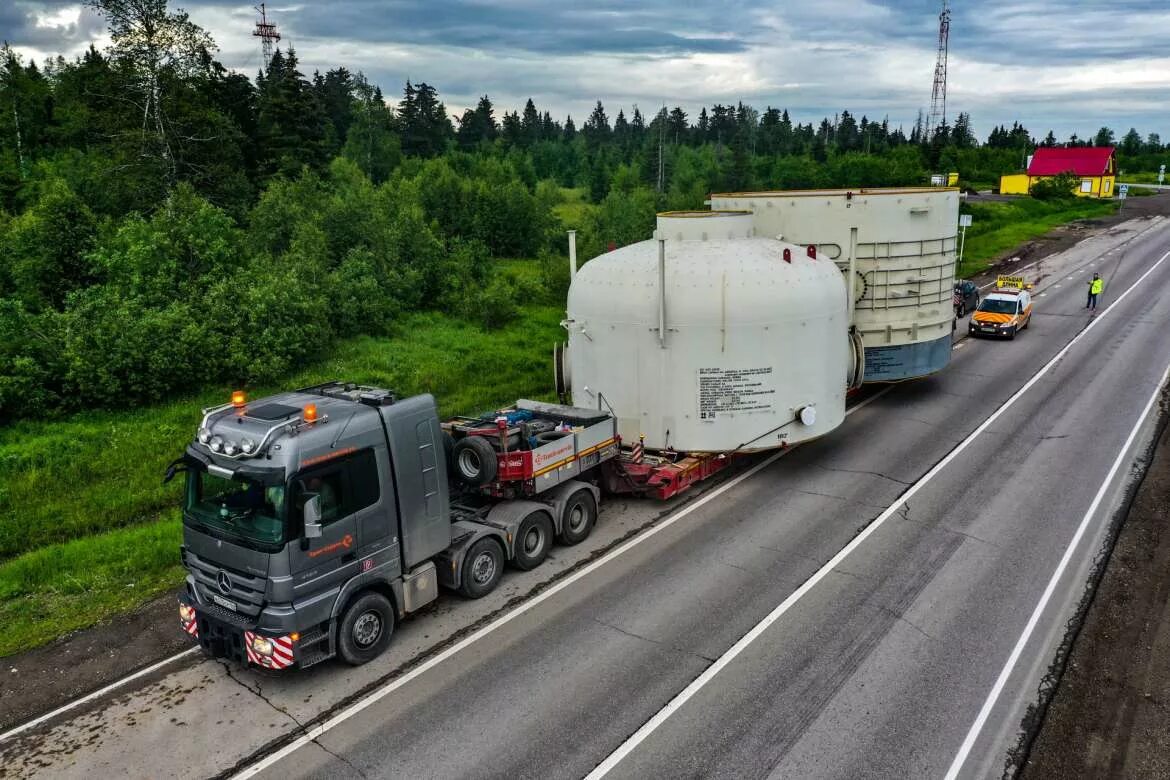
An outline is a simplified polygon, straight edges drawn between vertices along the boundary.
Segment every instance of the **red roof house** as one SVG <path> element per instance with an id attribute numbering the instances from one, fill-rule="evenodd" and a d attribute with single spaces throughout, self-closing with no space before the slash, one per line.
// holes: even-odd
<path id="1" fill-rule="evenodd" d="M 1115 149 L 1111 147 L 1039 147 L 1029 160 L 1026 173 L 1003 175 L 1000 184 L 1000 194 L 1027 195 L 1038 181 L 1069 173 L 1079 179 L 1074 188 L 1074 194 L 1085 197 L 1114 198 L 1116 170 L 1115 161 Z"/>
<path id="2" fill-rule="evenodd" d="M 1084 177 L 1093 177 L 1110 176 L 1114 174 L 1114 157 L 1115 149 L 1111 147 L 1075 147 L 1071 148 L 1053 147 L 1041 147 L 1036 149 L 1027 170 L 1028 176 L 1053 176 L 1068 172 Z"/>

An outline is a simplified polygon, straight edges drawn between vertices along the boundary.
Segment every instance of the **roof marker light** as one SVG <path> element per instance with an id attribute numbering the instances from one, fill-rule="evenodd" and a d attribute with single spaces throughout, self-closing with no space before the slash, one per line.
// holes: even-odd
<path id="1" fill-rule="evenodd" d="M 783 260 L 788 263 L 792 263 L 792 258 L 791 251 L 788 247 L 783 250 Z"/>
<path id="2" fill-rule="evenodd" d="M 231 403 L 233 407 L 240 408 L 246 405 L 246 395 L 244 391 L 240 390 L 232 391 L 231 398 Z"/>
<path id="3" fill-rule="evenodd" d="M 303 420 L 308 423 L 314 423 L 318 420 L 317 408 L 315 404 L 310 403 L 305 406 L 303 410 Z"/>
<path id="4" fill-rule="evenodd" d="M 817 254 L 817 250 L 815 245 L 809 245 L 806 250 L 808 257 L 812 259 L 816 259 Z"/>

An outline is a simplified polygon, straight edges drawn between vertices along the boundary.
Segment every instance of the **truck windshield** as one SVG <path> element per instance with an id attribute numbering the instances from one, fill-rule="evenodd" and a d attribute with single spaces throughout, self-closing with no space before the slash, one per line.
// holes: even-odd
<path id="1" fill-rule="evenodd" d="M 279 548 L 285 542 L 285 489 L 283 485 L 266 485 L 244 478 L 226 479 L 198 469 L 193 469 L 188 472 L 184 520 L 218 537 L 238 540 L 249 546 L 265 549 Z"/>
<path id="2" fill-rule="evenodd" d="M 1008 314 L 1014 314 L 1017 310 L 1017 302 L 1013 300 L 984 299 L 978 307 L 978 311 L 993 313 Z"/>

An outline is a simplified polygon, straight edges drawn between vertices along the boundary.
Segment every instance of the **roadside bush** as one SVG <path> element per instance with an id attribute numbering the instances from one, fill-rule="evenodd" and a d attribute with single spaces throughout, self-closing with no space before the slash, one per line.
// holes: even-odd
<path id="1" fill-rule="evenodd" d="M 131 401 L 152 401 L 161 399 L 190 383 L 192 378 L 207 375 L 200 361 L 201 356 L 213 353 L 205 325 L 206 313 L 195 311 L 187 301 L 176 301 L 158 309 L 112 285 L 97 285 L 75 294 L 61 320 L 64 395 L 71 406 L 116 406 Z"/>
<path id="2" fill-rule="evenodd" d="M 1052 200 L 1071 199 L 1076 197 L 1075 192 L 1080 180 L 1075 174 L 1070 172 L 1060 174 L 1056 176 L 1039 180 L 1032 185 L 1030 193 L 1033 197 L 1039 200 Z"/>
<path id="3" fill-rule="evenodd" d="M 16 300 L 0 298 L 0 423 L 8 418 L 48 416 L 58 404 L 58 397 L 52 388 L 54 383 L 51 371 L 55 351 L 44 321 L 53 318 L 55 314 L 32 315 Z"/>
<path id="4" fill-rule="evenodd" d="M 367 249 L 353 249 L 338 267 L 329 274 L 328 285 L 329 310 L 335 333 L 340 336 L 347 336 L 363 334 L 378 335 L 385 333 L 392 321 L 397 304 L 392 295 L 383 285 L 385 278 L 378 273 L 376 260 Z"/>
<path id="5" fill-rule="evenodd" d="M 523 306 L 543 298 L 543 292 L 537 283 L 527 278 L 518 278 L 508 273 L 496 273 L 482 290 L 478 291 L 470 301 L 475 307 L 470 313 L 472 319 L 476 320 L 484 330 L 492 330 L 500 328 L 515 320 Z"/>

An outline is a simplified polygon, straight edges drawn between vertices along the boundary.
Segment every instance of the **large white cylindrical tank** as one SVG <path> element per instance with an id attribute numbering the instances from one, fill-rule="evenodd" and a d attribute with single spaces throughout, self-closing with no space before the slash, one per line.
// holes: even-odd
<path id="1" fill-rule="evenodd" d="M 719 194 L 711 196 L 712 209 L 750 210 L 757 235 L 805 244 L 816 244 L 821 254 L 831 257 L 847 276 L 851 261 L 855 269 L 852 286 L 854 304 L 853 321 L 865 345 L 865 382 L 892 381 L 929 375 L 947 366 L 952 350 L 953 290 L 959 198 L 958 190 L 951 188 L 888 188 L 878 189 L 787 191 Z"/>
<path id="2" fill-rule="evenodd" d="M 830 259 L 809 259 L 804 247 L 753 236 L 749 214 L 691 213 L 660 215 L 658 235 L 663 238 L 664 260 L 660 265 L 659 241 L 649 239 L 593 258 L 574 276 L 568 296 L 569 380 L 574 406 L 614 410 L 622 438 L 629 444 L 644 436 L 646 448 L 698 452 L 751 451 L 795 443 L 829 432 L 843 421 L 849 356 L 847 295 L 842 276 Z"/>

